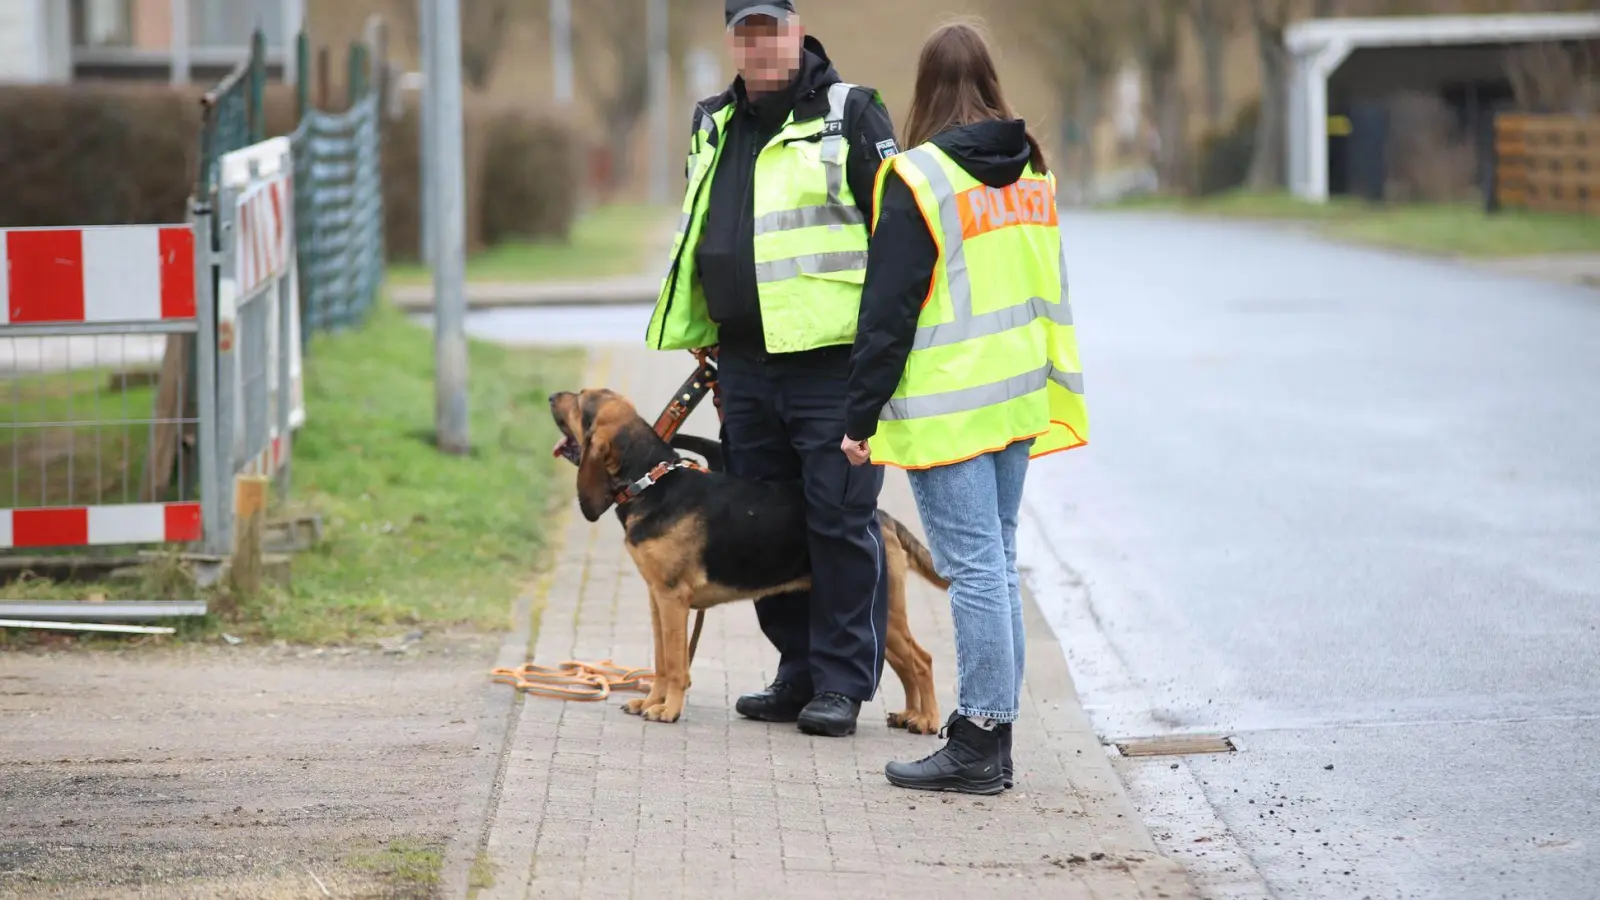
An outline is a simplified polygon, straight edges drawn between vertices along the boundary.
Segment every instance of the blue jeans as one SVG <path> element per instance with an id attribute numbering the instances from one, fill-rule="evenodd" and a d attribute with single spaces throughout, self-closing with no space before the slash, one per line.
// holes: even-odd
<path id="1" fill-rule="evenodd" d="M 1032 439 L 966 461 L 907 473 L 938 572 L 949 581 L 956 646 L 959 714 L 1006 723 L 1017 719 L 1025 658 L 1023 611 L 1016 557 L 1016 529 Z"/>

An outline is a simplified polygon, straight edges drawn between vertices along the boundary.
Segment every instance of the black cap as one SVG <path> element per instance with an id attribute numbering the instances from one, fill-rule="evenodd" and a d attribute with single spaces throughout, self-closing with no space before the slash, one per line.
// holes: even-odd
<path id="1" fill-rule="evenodd" d="M 760 15 L 769 16 L 780 22 L 785 21 L 796 12 L 792 0 L 725 0 L 725 10 L 726 26 L 731 27 L 752 16 Z"/>

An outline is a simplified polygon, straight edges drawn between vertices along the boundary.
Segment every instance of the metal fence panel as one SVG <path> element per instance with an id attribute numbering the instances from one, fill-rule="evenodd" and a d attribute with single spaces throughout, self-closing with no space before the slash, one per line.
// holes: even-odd
<path id="1" fill-rule="evenodd" d="M 368 84 L 364 49 L 351 58 L 355 103 L 337 115 L 305 107 L 294 137 L 263 140 L 264 39 L 259 29 L 252 35 L 250 56 L 204 97 L 200 163 L 189 225 L 0 230 L 0 549 L 92 544 L 203 541 L 207 553 L 225 553 L 231 544 L 233 480 L 239 474 L 274 474 L 286 492 L 291 430 L 305 420 L 300 376 L 302 340 L 314 329 L 354 325 L 370 311 L 384 272 L 380 143 L 381 95 Z M 160 360 L 159 376 L 144 368 Z"/>
<path id="2" fill-rule="evenodd" d="M 197 456 L 206 453 L 189 400 L 197 392 L 184 357 L 191 338 L 207 339 L 196 288 L 198 231 L 188 225 L 139 225 L 0 230 L 0 399 L 0 473 L 0 549 L 197 541 L 205 524 Z M 141 366 L 163 358 L 159 378 L 151 379 Z"/>
<path id="3" fill-rule="evenodd" d="M 286 487 L 295 401 L 293 360 L 299 348 L 292 309 L 296 254 L 291 142 L 277 137 L 227 154 L 220 158 L 217 215 L 222 235 L 218 273 L 217 440 L 227 463 L 218 471 L 216 490 L 227 491 L 238 474 L 276 475 L 282 492 Z M 219 553 L 231 543 L 233 522 L 231 507 L 221 513 L 219 525 L 207 538 L 215 537 Z"/>

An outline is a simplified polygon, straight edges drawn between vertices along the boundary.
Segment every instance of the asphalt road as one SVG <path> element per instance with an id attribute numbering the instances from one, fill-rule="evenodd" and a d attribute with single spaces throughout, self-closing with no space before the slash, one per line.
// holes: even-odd
<path id="1" fill-rule="evenodd" d="M 1443 262 L 1321 243 L 1291 231 L 1167 218 L 1096 214 L 1063 217 L 1093 427 L 1091 447 L 1036 462 L 1027 492 L 1021 561 L 1069 656 L 1078 688 L 1102 739 L 1186 733 L 1231 735 L 1240 749 L 1228 754 L 1117 760 L 1118 767 L 1164 851 L 1187 862 L 1209 896 L 1301 898 L 1600 898 L 1600 422 L 1600 291 L 1527 281 Z M 472 333 L 509 342 L 636 342 L 643 334 L 647 308 L 500 310 L 469 316 Z"/>
<path id="2" fill-rule="evenodd" d="M 1600 291 L 1495 276 L 1451 263 L 1326 244 L 1291 231 L 1156 217 L 1094 215 L 1063 219 L 1090 408 L 1091 447 L 1037 462 L 1028 485 L 1022 562 L 1071 659 L 1080 692 L 1103 739 L 1168 733 L 1235 735 L 1237 753 L 1117 761 L 1165 850 L 1189 861 L 1210 895 L 1297 898 L 1600 898 L 1600 406 Z"/>

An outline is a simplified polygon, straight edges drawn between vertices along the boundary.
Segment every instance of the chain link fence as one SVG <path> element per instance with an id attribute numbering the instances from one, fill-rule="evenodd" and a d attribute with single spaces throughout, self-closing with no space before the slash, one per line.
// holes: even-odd
<path id="1" fill-rule="evenodd" d="M 342 111 L 319 110 L 311 101 L 311 44 L 304 30 L 297 36 L 299 123 L 292 133 L 299 306 L 303 344 L 317 331 L 343 328 L 360 323 L 375 303 L 384 273 L 385 244 L 381 162 L 382 96 L 371 73 L 384 64 L 383 49 L 358 42 L 348 48 L 348 107 Z M 265 139 L 263 96 L 266 77 L 264 36 L 258 29 L 251 38 L 251 55 L 205 97 L 197 197 L 216 199 L 218 159 L 223 155 Z"/>
<path id="2" fill-rule="evenodd" d="M 380 158 L 382 99 L 369 74 L 373 56 L 364 45 L 356 44 L 350 48 L 348 81 L 349 103 L 346 111 L 334 112 L 316 109 L 307 101 L 308 91 L 302 82 L 301 120 L 292 137 L 295 167 L 295 201 L 303 342 L 315 331 L 347 327 L 361 322 L 373 306 L 384 274 L 384 216 Z M 309 56 L 308 40 L 301 34 L 301 60 Z"/>
<path id="3" fill-rule="evenodd" d="M 265 57 L 265 36 L 259 28 L 252 33 L 249 56 L 202 99 L 203 119 L 200 138 L 201 151 L 195 196 L 206 207 L 216 199 L 221 156 L 259 142 L 266 137 L 263 101 L 266 80 Z"/>

